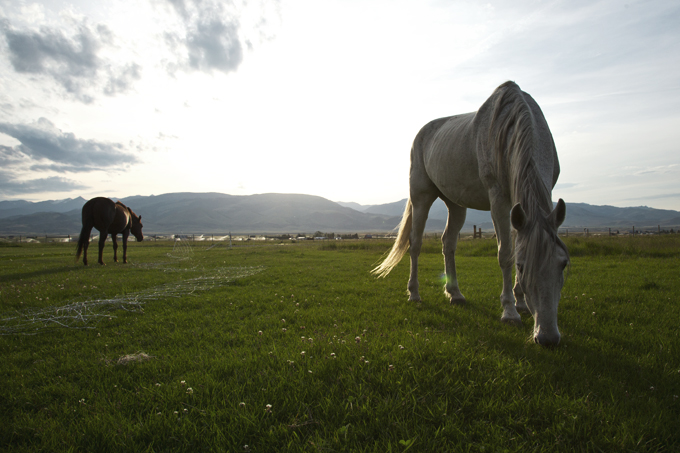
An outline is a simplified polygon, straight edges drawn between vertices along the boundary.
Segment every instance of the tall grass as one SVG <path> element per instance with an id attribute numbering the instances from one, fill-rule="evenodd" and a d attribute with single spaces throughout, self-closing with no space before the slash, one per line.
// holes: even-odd
<path id="1" fill-rule="evenodd" d="M 101 298 L 129 297 L 156 289 L 179 287 L 202 278 L 217 278 L 239 269 L 259 269 L 250 276 L 217 282 L 210 288 L 148 300 L 136 311 L 113 311 L 98 321 L 68 328 L 55 326 L 37 329 L 34 335 L 11 334 L 0 337 L 0 449 L 11 451 L 610 451 L 675 451 L 680 445 L 676 424 L 680 414 L 679 304 L 679 239 L 662 238 L 567 239 L 574 261 L 561 298 L 559 323 L 564 340 L 556 349 L 543 349 L 529 342 L 532 320 L 525 316 L 523 328 L 512 328 L 499 323 L 501 282 L 493 240 L 461 241 L 457 263 L 461 288 L 470 302 L 464 307 L 450 306 L 443 296 L 441 244 L 428 240 L 421 258 L 421 304 L 407 302 L 408 257 L 385 279 L 374 279 L 368 272 L 390 245 L 389 241 L 296 244 L 236 248 L 196 246 L 188 259 L 171 258 L 172 244 L 130 244 L 128 265 L 111 263 L 111 250 L 104 257 L 107 267 L 73 264 L 73 246 L 32 244 L 0 249 L 0 329 L 15 313 Z M 143 351 L 149 358 L 124 364 L 119 359 Z"/>

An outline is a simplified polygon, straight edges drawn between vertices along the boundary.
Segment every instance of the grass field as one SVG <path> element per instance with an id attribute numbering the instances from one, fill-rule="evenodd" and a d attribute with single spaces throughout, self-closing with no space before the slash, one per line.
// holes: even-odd
<path id="1" fill-rule="evenodd" d="M 111 245 L 105 251 L 106 266 L 74 264 L 74 244 L 0 245 L 0 449 L 6 451 L 474 451 L 678 451 L 680 447 L 680 302 L 680 236 L 566 239 L 573 259 L 560 302 L 559 324 L 563 342 L 555 349 L 544 349 L 528 341 L 534 321 L 527 316 L 521 329 L 499 323 L 501 279 L 493 240 L 461 241 L 457 261 L 461 289 L 469 301 L 464 307 L 448 305 L 442 291 L 443 260 L 438 242 L 426 242 L 421 257 L 421 303 L 408 302 L 405 292 L 409 269 L 407 257 L 386 279 L 375 280 L 368 272 L 391 245 L 387 242 L 356 241 L 228 247 L 201 243 L 180 249 L 167 242 L 130 244 L 128 265 L 113 263 Z"/>

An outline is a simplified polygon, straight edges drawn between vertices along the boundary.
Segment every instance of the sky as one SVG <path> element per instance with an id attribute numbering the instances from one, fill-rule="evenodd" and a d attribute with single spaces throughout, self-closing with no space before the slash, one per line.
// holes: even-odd
<path id="1" fill-rule="evenodd" d="M 552 198 L 598 205 L 641 206 L 680 210 L 680 4 L 677 0 L 500 1 L 416 0 L 106 0 L 42 1 L 0 0 L 0 200 L 53 200 L 78 197 L 148 195 L 175 192 L 217 192 L 238 195 L 261 193 L 300 193 L 367 205 L 393 202 L 407 197 L 411 142 L 421 127 L 433 119 L 477 110 L 499 84 L 511 79 L 540 104 L 556 143 L 562 171 Z"/>

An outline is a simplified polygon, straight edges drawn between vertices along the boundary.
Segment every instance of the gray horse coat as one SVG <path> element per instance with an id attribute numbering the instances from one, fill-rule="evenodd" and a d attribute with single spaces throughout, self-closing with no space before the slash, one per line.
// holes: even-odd
<path id="1" fill-rule="evenodd" d="M 507 82 L 498 87 L 478 111 L 434 120 L 423 127 L 414 140 L 411 153 L 410 194 L 395 243 L 387 258 L 372 272 L 382 277 L 386 276 L 410 247 L 411 273 L 408 285 L 410 300 L 420 301 L 417 266 L 425 223 L 432 203 L 439 197 L 444 201 L 449 211 L 446 229 L 442 238 L 446 275 L 445 293 L 453 304 L 466 302 L 458 286 L 455 264 L 455 256 L 458 234 L 464 223 L 467 209 L 490 210 L 498 243 L 498 259 L 503 275 L 503 289 L 501 294 L 502 322 L 521 324 L 519 311 L 530 312 L 534 318 L 534 341 L 543 345 L 556 345 L 561 340 L 557 324 L 557 308 L 563 283 L 563 272 L 570 261 L 566 247 L 557 236 L 557 229 L 564 219 L 567 208 L 561 198 L 553 210 L 551 191 L 559 175 L 559 163 L 553 139 L 541 109 L 531 96 L 524 92 L 513 82 Z M 512 284 L 512 261 L 517 265 L 514 290 Z M 515 253 L 511 234 L 511 225 L 517 232 Z"/>

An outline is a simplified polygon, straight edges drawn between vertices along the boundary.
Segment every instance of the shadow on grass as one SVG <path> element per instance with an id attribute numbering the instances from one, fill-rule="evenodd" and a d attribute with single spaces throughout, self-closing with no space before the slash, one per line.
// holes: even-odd
<path id="1" fill-rule="evenodd" d="M 19 280 L 58 274 L 62 273 L 71 272 L 78 268 L 75 266 L 59 266 L 61 267 L 50 268 L 29 272 L 24 272 L 0 275 L 0 282 L 6 282 L 17 281 Z"/>

